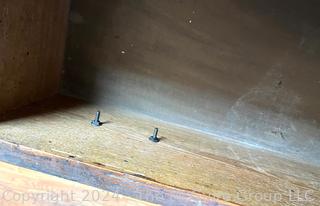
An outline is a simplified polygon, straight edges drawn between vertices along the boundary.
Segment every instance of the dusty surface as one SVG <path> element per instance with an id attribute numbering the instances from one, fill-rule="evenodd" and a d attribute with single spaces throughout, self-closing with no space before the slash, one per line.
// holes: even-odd
<path id="1" fill-rule="evenodd" d="M 0 124 L 0 139 L 59 155 L 124 172 L 168 185 L 190 190 L 242 205 L 318 205 L 320 198 L 320 168 L 311 165 L 300 163 L 294 160 L 271 153 L 262 149 L 257 150 L 241 146 L 231 141 L 227 142 L 218 139 L 192 130 L 163 122 L 127 111 L 110 108 L 102 111 L 101 121 L 106 122 L 102 127 L 96 128 L 89 125 L 98 107 L 71 99 L 58 97 L 41 104 L 37 104 L 30 106 L 6 116 Z M 157 144 L 152 143 L 148 139 L 152 132 L 154 127 L 159 127 L 160 131 L 161 142 Z"/>
<path id="2" fill-rule="evenodd" d="M 77 183 L 41 173 L 0 162 L 0 204 L 6 206 L 75 206 L 73 205 L 82 206 L 150 206 L 155 204 L 148 203 L 110 192 L 101 190 L 97 188 L 91 187 Z"/>
<path id="3" fill-rule="evenodd" d="M 185 1 L 159 0 L 95 1 L 77 0 L 72 2 L 66 60 L 65 90 L 69 94 L 73 94 L 103 105 L 119 105 L 164 120 L 187 126 L 220 136 L 240 141 L 244 143 L 278 151 L 320 165 L 320 131 L 319 127 L 320 117 L 319 105 L 320 75 L 320 24 L 319 1 L 283 0 L 284 1 L 217 0 Z"/>
<path id="4" fill-rule="evenodd" d="M 67 23 L 67 19 L 69 0 L 0 0 L 0 113 L 8 109 L 15 108 L 52 95 L 58 91 L 63 61 Z"/>

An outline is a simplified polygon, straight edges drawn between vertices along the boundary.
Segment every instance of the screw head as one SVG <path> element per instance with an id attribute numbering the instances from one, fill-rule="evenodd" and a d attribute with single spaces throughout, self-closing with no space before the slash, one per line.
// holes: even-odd
<path id="1" fill-rule="evenodd" d="M 92 120 L 91 123 L 92 126 L 96 126 L 97 127 L 102 125 L 102 123 L 100 121 Z"/>
<path id="2" fill-rule="evenodd" d="M 149 139 L 151 141 L 155 143 L 161 142 L 160 141 L 160 139 L 158 137 L 150 136 Z"/>

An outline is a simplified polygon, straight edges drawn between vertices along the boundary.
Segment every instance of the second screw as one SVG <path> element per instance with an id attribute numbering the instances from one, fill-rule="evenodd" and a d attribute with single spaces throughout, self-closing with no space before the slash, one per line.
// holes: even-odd
<path id="1" fill-rule="evenodd" d="M 158 137 L 158 133 L 159 129 L 157 128 L 155 128 L 154 131 L 153 135 L 149 137 L 149 141 L 150 139 L 151 141 L 156 143 L 160 141 L 160 139 Z"/>

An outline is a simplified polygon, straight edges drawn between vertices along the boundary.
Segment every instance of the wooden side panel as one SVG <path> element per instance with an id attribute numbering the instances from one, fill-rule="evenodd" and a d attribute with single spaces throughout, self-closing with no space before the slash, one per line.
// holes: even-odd
<path id="1" fill-rule="evenodd" d="M 67 18 L 69 7 L 69 0 L 0 0 L 0 112 L 32 102 L 49 96 L 57 92 L 59 85 L 63 60 L 66 30 L 67 26 Z"/>

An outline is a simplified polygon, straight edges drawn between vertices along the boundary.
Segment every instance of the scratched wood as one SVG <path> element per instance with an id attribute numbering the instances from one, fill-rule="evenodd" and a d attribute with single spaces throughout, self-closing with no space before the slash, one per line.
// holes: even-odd
<path id="1" fill-rule="evenodd" d="M 217 199 L 189 191 L 183 190 L 157 183 L 149 179 L 145 179 L 138 175 L 128 174 L 120 172 L 103 167 L 85 163 L 76 160 L 55 155 L 48 153 L 23 146 L 10 143 L 4 141 L 0 141 L 0 160 L 9 163 L 26 168 L 56 176 L 88 185 L 118 194 L 120 194 L 138 199 L 163 205 L 185 206 L 186 205 L 230 206 L 235 205 Z"/>
<path id="2" fill-rule="evenodd" d="M 58 155 L 71 158 L 102 167 L 123 172 L 174 187 L 192 191 L 241 205 L 318 205 L 320 198 L 320 168 L 263 150 L 245 147 L 234 142 L 226 142 L 192 130 L 152 119 L 148 117 L 113 108 L 102 110 L 102 121 L 107 122 L 101 127 L 97 128 L 90 126 L 90 121 L 99 107 L 64 97 L 57 97 L 46 102 L 27 107 L 20 111 L 4 116 L 0 126 L 0 136 L 3 140 L 12 142 Z M 151 143 L 148 139 L 154 127 L 159 127 L 161 140 L 158 144 Z M 303 195 L 304 198 L 298 199 L 296 194 Z"/>
<path id="3" fill-rule="evenodd" d="M 27 206 L 49 206 L 53 205 L 66 206 L 76 205 L 81 206 L 111 206 L 115 205 L 124 206 L 150 206 L 155 204 L 145 202 L 111 192 L 107 191 L 70 181 L 35 171 L 0 162 L 0 205 L 11 206 L 18 206 L 22 205 Z"/>

